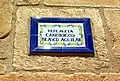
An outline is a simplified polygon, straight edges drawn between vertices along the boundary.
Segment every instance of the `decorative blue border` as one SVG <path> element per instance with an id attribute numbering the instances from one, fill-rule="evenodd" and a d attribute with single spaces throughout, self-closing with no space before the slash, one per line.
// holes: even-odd
<path id="1" fill-rule="evenodd" d="M 88 54 L 86 53 L 94 54 L 94 47 L 92 37 L 91 26 L 90 22 L 90 18 L 57 18 L 43 17 L 41 18 L 31 17 L 31 21 L 30 34 L 30 54 L 39 53 L 47 53 L 51 52 L 54 53 L 52 52 L 67 53 L 72 53 L 70 52 L 75 53 L 77 53 L 82 54 L 80 53 L 84 54 L 82 53 Z M 37 46 L 38 44 L 38 23 L 82 23 L 84 24 L 84 28 L 85 38 L 86 47 L 54 47 L 50 49 L 44 49 Z"/>

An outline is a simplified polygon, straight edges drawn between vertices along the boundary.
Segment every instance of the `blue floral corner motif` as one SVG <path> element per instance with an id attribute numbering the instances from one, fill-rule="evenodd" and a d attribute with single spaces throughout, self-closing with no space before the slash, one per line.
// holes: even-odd
<path id="1" fill-rule="evenodd" d="M 41 18 L 31 17 L 30 38 L 30 54 L 34 54 L 49 53 L 61 53 L 59 54 L 66 53 L 72 53 L 74 56 L 74 53 L 77 53 L 79 55 L 83 54 L 84 55 L 88 54 L 93 55 L 94 55 L 94 48 L 92 35 L 91 26 L 90 18 L 62 18 L 44 17 Z"/>

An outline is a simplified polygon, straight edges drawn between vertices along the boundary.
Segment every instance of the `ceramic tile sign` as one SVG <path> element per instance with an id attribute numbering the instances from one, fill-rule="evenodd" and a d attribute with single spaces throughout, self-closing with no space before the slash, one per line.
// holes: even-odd
<path id="1" fill-rule="evenodd" d="M 44 18 L 36 17 L 31 17 L 30 37 L 30 54 L 34 54 L 39 53 L 37 54 L 46 53 L 61 53 L 59 54 L 66 53 L 70 53 L 75 54 L 73 53 L 82 54 L 89 54 L 93 55 L 94 53 L 94 49 L 92 37 L 91 26 L 90 22 L 90 18 L 61 18 L 43 17 Z"/>

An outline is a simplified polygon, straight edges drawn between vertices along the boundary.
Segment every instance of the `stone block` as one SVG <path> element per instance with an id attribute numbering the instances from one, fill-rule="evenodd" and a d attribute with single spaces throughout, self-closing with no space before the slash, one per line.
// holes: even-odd
<path id="1" fill-rule="evenodd" d="M 51 73 L 47 72 L 49 73 L 45 72 L 47 73 L 29 73 L 25 74 L 27 73 L 23 74 L 19 74 L 15 75 L 16 74 L 12 75 L 0 76 L 0 81 L 103 81 L 102 78 L 96 75 L 90 74 L 71 74 L 57 73 Z"/>
<path id="2" fill-rule="evenodd" d="M 41 0 L 15 0 L 15 4 L 18 5 L 38 5 Z"/>
<path id="3" fill-rule="evenodd" d="M 9 0 L 2 0 L 0 3 L 0 39 L 4 38 L 10 33 L 12 26 L 11 28 L 12 14 L 12 10 L 13 10 L 11 1 Z"/>
<path id="4" fill-rule="evenodd" d="M 15 24 L 16 28 L 15 32 L 15 36 L 14 47 L 15 47 L 14 51 L 13 66 L 15 69 L 16 70 L 28 70 L 47 71 L 61 71 L 66 72 L 66 73 L 70 71 L 89 72 L 96 72 L 109 71 L 105 69 L 108 69 L 109 65 L 108 51 L 106 45 L 104 28 L 102 26 L 102 20 L 100 16 L 99 11 L 98 9 L 93 9 L 89 8 L 85 9 L 69 8 L 55 8 L 51 7 L 47 8 L 29 7 L 19 7 L 16 13 L 16 20 L 17 20 Z M 65 57 L 47 56 L 40 55 L 34 56 L 29 56 L 29 37 L 30 17 L 32 16 L 41 17 L 45 16 L 54 17 L 77 17 L 82 18 L 86 17 L 91 18 L 92 24 L 93 22 L 92 28 L 95 47 L 96 52 L 95 57 L 91 57 L 87 58 L 75 56 L 76 57 L 71 57 L 69 56 Z M 103 70 L 100 70 L 101 69 Z"/>
<path id="5" fill-rule="evenodd" d="M 17 73 L 6 75 L 0 75 L 0 81 L 120 81 L 120 74 L 118 73 L 102 73 L 99 75 L 98 75 L 91 73 L 78 73 L 70 74 L 58 73 L 44 72 L 41 73 L 41 72 L 32 73 L 28 72 L 21 72 L 23 73 L 18 74 L 20 73 L 15 74 Z"/>
<path id="6" fill-rule="evenodd" d="M 120 7 L 120 1 L 118 0 L 45 0 L 44 3 L 44 4 L 52 6 L 88 6 L 91 7 L 89 6 L 94 7 Z"/>
<path id="7" fill-rule="evenodd" d="M 107 36 L 108 37 L 109 37 L 107 41 L 108 43 L 109 55 L 113 58 L 109 58 L 111 59 L 111 67 L 112 65 L 111 69 L 115 69 L 113 70 L 119 72 L 120 66 L 119 68 L 120 60 L 120 22 L 119 24 L 120 18 L 120 9 L 104 9 L 104 12 L 106 20 L 107 25 L 107 29 L 109 32 Z"/>

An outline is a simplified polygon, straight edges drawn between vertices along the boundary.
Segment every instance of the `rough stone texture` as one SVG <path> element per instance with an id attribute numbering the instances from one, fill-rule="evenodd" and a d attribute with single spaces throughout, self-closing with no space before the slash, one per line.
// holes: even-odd
<path id="1" fill-rule="evenodd" d="M 113 57 L 111 61 L 111 65 L 112 67 L 111 68 L 118 71 L 116 72 L 119 72 L 120 70 L 119 63 L 120 65 L 120 9 L 105 9 L 104 11 L 107 24 L 108 25 L 107 28 L 109 32 L 109 35 L 106 37 L 109 37 L 109 40 L 106 42 L 109 42 L 108 47 L 109 45 L 109 54 Z"/>
<path id="2" fill-rule="evenodd" d="M 120 1 L 118 0 L 45 0 L 44 4 L 45 3 L 47 5 L 56 6 L 54 5 L 58 6 L 56 5 L 61 6 L 91 6 L 89 7 L 93 6 L 98 7 L 98 6 L 107 7 L 120 7 Z"/>
<path id="3" fill-rule="evenodd" d="M 24 75 L 20 74 L 21 75 L 17 74 L 19 75 L 12 75 L 0 76 L 0 81 L 102 81 L 102 78 L 96 75 L 90 74 L 69 74 L 69 75 L 61 73 L 39 73 L 29 74 L 28 72 L 25 76 L 25 73 Z"/>
<path id="4" fill-rule="evenodd" d="M 104 29 L 102 26 L 102 21 L 99 12 L 100 11 L 96 9 L 92 9 L 86 8 L 88 9 L 66 8 L 55 8 L 51 7 L 47 8 L 46 7 L 42 8 L 34 7 L 19 7 L 16 14 L 16 23 L 15 38 L 14 47 L 15 47 L 14 51 L 13 66 L 15 69 L 16 70 L 28 70 L 47 71 L 60 71 L 68 73 L 71 72 L 76 71 L 83 72 L 93 72 L 97 73 L 102 72 L 108 72 L 109 62 L 108 51 L 107 51 L 105 38 Z M 37 55 L 39 56 L 28 56 L 29 52 L 30 51 L 26 51 L 29 49 L 29 30 L 30 16 L 46 16 L 65 17 L 88 17 L 92 19 L 93 27 L 93 35 L 96 49 L 96 53 L 95 57 L 83 58 L 85 57 L 69 57 L 71 56 L 65 57 L 46 56 Z"/>
<path id="5" fill-rule="evenodd" d="M 5 59 L 10 55 L 12 55 L 13 51 L 13 35 L 15 34 L 11 33 L 9 36 L 4 39 L 0 39 L 0 59 Z"/>
<path id="6" fill-rule="evenodd" d="M 77 73 L 71 74 L 57 73 L 44 72 L 40 73 L 41 72 L 36 73 L 38 72 L 34 73 L 26 72 L 24 73 L 20 73 L 22 74 L 16 73 L 18 74 L 13 73 L 15 74 L 4 75 L 0 75 L 0 81 L 120 81 L 120 74 L 115 73 L 111 73 L 107 74 L 108 73 L 103 73 L 99 75 L 94 74 L 90 73 Z"/>
<path id="7" fill-rule="evenodd" d="M 12 70 L 12 65 L 13 51 L 14 49 L 13 44 L 14 38 L 13 40 L 14 35 L 14 31 L 10 32 L 10 33 L 6 38 L 2 39 L 0 39 L 0 59 L 6 62 L 2 64 L 6 65 L 7 69 L 4 70 L 4 69 L 3 70 L 2 74 L 4 72 L 6 72 L 4 71 L 8 72 Z M 0 73 L 2 71 L 1 68 L 1 66 L 0 67 Z M 0 66 L 1 64 L 1 62 L 0 60 Z M 3 68 L 5 68 L 3 67 L 2 67 Z M 6 70 L 7 70 L 8 71 L 6 71 Z"/>
<path id="8" fill-rule="evenodd" d="M 120 48 L 120 0 L 4 0 L 0 1 L 0 74 L 9 74 L 7 75 L 0 75 L 0 81 L 120 81 Z M 92 19 L 92 23 L 93 35 L 96 53 L 94 57 L 90 57 L 84 58 L 86 57 L 70 56 L 62 57 L 41 55 L 29 56 L 29 38 L 30 16 L 40 16 L 38 17 L 44 16 L 65 17 L 88 17 Z M 15 3 L 14 8 L 14 14 L 12 15 L 13 10 L 12 3 L 13 5 L 12 1 L 13 2 Z M 48 6 L 38 5 L 43 3 Z M 70 6 L 78 6 L 76 7 L 68 7 Z M 67 6 L 65 7 L 58 7 L 60 6 Z M 15 30 L 15 39 L 14 36 L 14 32 Z M 57 6 L 55 7 L 49 7 L 51 6 Z M 99 7 L 100 8 L 95 8 L 95 7 Z M 109 7 L 110 8 L 105 8 L 105 7 Z M 15 29 L 14 30 L 14 25 L 15 25 Z"/>
<path id="9" fill-rule="evenodd" d="M 15 4 L 18 5 L 38 5 L 39 4 L 41 0 L 15 0 Z"/>
<path id="10" fill-rule="evenodd" d="M 5 73 L 7 69 L 7 65 L 5 60 L 0 60 L 0 74 L 4 74 Z"/>
<path id="11" fill-rule="evenodd" d="M 6 37 L 9 33 L 11 31 L 11 27 L 12 13 L 12 8 L 11 1 L 9 0 L 2 0 L 0 3 L 0 39 Z"/>
<path id="12" fill-rule="evenodd" d="M 12 31 L 12 14 L 13 10 L 12 1 L 14 0 L 4 0 L 0 1 L 0 75 L 2 72 L 2 74 L 8 71 L 5 70 L 9 70 L 9 72 L 12 67 L 12 60 L 11 60 L 13 53 L 13 43 L 14 31 Z"/>
<path id="13" fill-rule="evenodd" d="M 120 74 L 118 73 L 111 73 L 107 74 L 105 73 L 101 73 L 100 77 L 104 80 L 102 81 L 120 81 Z"/>

